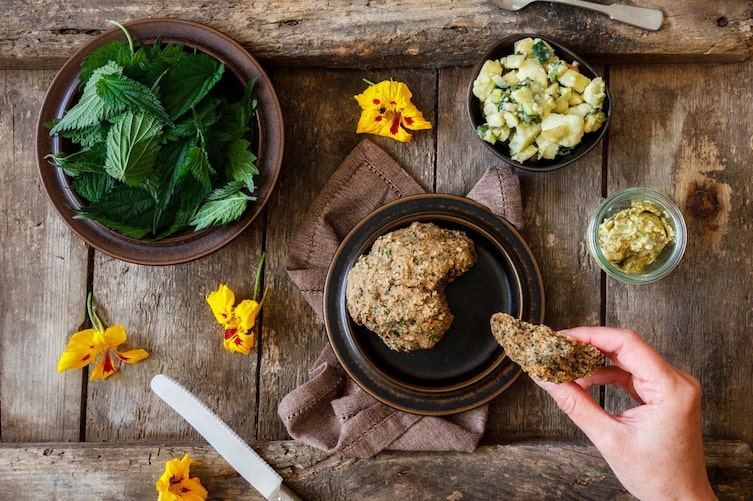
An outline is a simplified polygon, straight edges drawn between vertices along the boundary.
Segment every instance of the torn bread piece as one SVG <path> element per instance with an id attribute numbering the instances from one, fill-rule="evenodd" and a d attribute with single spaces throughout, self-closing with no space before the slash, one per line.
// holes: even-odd
<path id="1" fill-rule="evenodd" d="M 491 318 L 491 329 L 495 338 L 504 349 L 508 356 L 533 378 L 542 381 L 558 383 L 576 380 L 591 375 L 593 371 L 602 366 L 605 360 L 603 354 L 594 347 L 583 343 L 543 325 L 530 324 L 505 313 L 496 313 Z"/>

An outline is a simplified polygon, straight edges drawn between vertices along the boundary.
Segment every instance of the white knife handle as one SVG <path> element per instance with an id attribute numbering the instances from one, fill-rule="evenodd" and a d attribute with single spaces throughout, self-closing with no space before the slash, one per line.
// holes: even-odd
<path id="1" fill-rule="evenodd" d="M 281 484 L 279 488 L 272 493 L 270 497 L 267 497 L 268 501 L 303 501 L 297 495 L 283 484 Z"/>

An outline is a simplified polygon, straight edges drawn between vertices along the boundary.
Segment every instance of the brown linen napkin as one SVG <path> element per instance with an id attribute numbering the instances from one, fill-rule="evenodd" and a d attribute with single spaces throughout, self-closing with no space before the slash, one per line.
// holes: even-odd
<path id="1" fill-rule="evenodd" d="M 483 435 L 488 415 L 488 406 L 484 405 L 472 410 L 445 417 L 421 416 L 397 410 L 376 400 L 345 375 L 328 343 L 310 371 L 310 380 L 284 397 L 278 406 L 278 414 L 292 438 L 325 451 L 351 457 L 369 457 L 384 449 L 422 451 L 473 451 Z M 375 209 L 392 200 L 425 191 L 391 157 L 369 140 L 363 140 L 345 159 L 313 203 L 294 239 L 285 264 L 286 269 L 318 316 L 322 318 L 324 285 L 329 264 L 340 243 L 354 226 Z M 490 167 L 467 196 L 519 227 L 522 222 L 522 205 L 519 181 L 511 166 Z"/>

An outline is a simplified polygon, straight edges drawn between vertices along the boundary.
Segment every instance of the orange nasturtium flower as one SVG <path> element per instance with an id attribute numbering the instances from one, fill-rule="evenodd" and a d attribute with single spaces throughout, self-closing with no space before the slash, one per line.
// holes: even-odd
<path id="1" fill-rule="evenodd" d="M 410 142 L 412 137 L 408 130 L 418 130 L 431 129 L 432 125 L 429 121 L 425 120 L 421 112 L 411 102 L 412 93 L 406 84 L 389 80 L 375 84 L 367 81 L 370 85 L 365 91 L 355 97 L 362 109 L 362 113 L 357 126 L 357 133 L 368 133 L 392 138 L 402 142 Z"/>
<path id="2" fill-rule="evenodd" d="M 124 363 L 134 364 L 149 357 L 149 353 L 142 349 L 138 349 L 122 352 L 118 351 L 117 347 L 125 342 L 127 336 L 123 325 L 115 325 L 105 329 L 101 321 L 92 307 L 92 295 L 90 291 L 87 300 L 87 311 L 93 328 L 87 329 L 74 333 L 70 339 L 59 361 L 57 369 L 59 373 L 69 369 L 81 368 L 92 363 L 102 354 L 90 375 L 90 380 L 104 379 L 117 372 L 111 352 Z"/>
<path id="3" fill-rule="evenodd" d="M 262 268 L 265 255 L 263 252 L 257 270 L 253 299 L 245 299 L 235 306 L 235 293 L 225 285 L 221 284 L 218 289 L 210 293 L 206 298 L 216 319 L 224 328 L 224 336 L 223 345 L 228 351 L 241 353 L 248 355 L 256 342 L 253 330 L 257 318 L 266 297 L 267 287 L 261 300 L 257 302 Z"/>
<path id="4" fill-rule="evenodd" d="M 203 501 L 207 499 L 208 493 L 201 483 L 198 477 L 190 478 L 190 468 L 191 460 L 187 453 L 182 459 L 173 459 L 165 463 L 165 470 L 159 479 L 156 484 L 156 489 L 159 493 L 158 501 Z"/>

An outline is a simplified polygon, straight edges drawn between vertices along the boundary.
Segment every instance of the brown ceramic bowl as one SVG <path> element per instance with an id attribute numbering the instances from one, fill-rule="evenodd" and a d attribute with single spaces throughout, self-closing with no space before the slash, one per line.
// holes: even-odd
<path id="1" fill-rule="evenodd" d="M 474 70 L 467 92 L 467 109 L 472 127 L 475 132 L 478 127 L 486 122 L 482 114 L 482 105 L 480 101 L 473 93 L 473 83 L 476 79 L 484 63 L 488 60 L 496 60 L 514 53 L 514 46 L 517 41 L 526 38 L 540 39 L 548 43 L 560 59 L 568 63 L 577 62 L 581 73 L 590 79 L 599 76 L 594 69 L 579 56 L 561 44 L 549 38 L 536 34 L 516 34 L 504 38 L 493 46 L 481 57 Z M 586 155 L 600 142 L 607 130 L 611 116 L 611 99 L 608 86 L 605 90 L 606 96 L 603 103 L 602 110 L 606 116 L 604 123 L 597 131 L 585 134 L 580 142 L 566 155 L 558 156 L 553 159 L 528 160 L 521 162 L 516 161 L 511 158 L 507 141 L 499 141 L 493 144 L 478 138 L 481 142 L 503 161 L 520 169 L 537 172 L 555 170 L 575 162 Z"/>
<path id="2" fill-rule="evenodd" d="M 50 135 L 45 123 L 64 114 L 79 98 L 79 75 L 83 59 L 95 49 L 116 40 L 125 40 L 125 35 L 118 27 L 108 30 L 78 49 L 64 64 L 54 78 L 44 98 L 36 130 L 37 158 L 42 183 L 54 208 L 74 233 L 91 246 L 117 259 L 138 264 L 155 265 L 170 265 L 191 261 L 207 255 L 225 246 L 243 232 L 261 213 L 277 181 L 281 168 L 284 144 L 283 123 L 279 101 L 267 75 L 257 61 L 240 45 L 220 32 L 206 26 L 189 21 L 176 19 L 145 19 L 124 25 L 133 37 L 145 43 L 153 43 L 159 36 L 164 43 L 182 43 L 185 47 L 201 51 L 223 63 L 226 67 L 225 77 L 234 76 L 241 87 L 257 76 L 253 92 L 258 102 L 255 121 L 257 144 L 257 166 L 260 172 L 254 194 L 258 198 L 250 204 L 240 219 L 233 223 L 196 232 L 190 229 L 160 240 L 146 238 L 135 239 L 124 236 L 95 221 L 75 218 L 78 209 L 86 204 L 70 187 L 70 180 L 62 170 L 50 164 L 45 155 L 65 151 L 66 143 L 59 137 Z"/>

